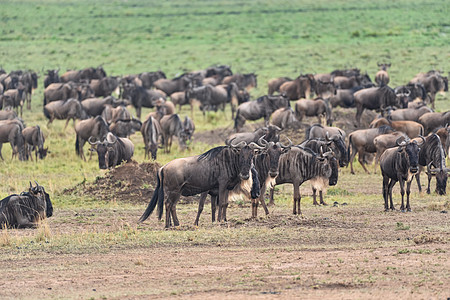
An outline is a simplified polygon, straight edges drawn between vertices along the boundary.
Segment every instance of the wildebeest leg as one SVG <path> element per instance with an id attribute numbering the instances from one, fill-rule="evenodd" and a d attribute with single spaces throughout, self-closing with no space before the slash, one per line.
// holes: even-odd
<path id="1" fill-rule="evenodd" d="M 363 151 L 359 151 L 358 154 L 358 160 L 361 165 L 367 174 L 371 174 L 370 173 L 366 167 L 365 168 L 364 159 L 364 153 Z"/>
<path id="2" fill-rule="evenodd" d="M 173 197 L 173 192 L 169 192 L 168 195 L 168 196 L 165 202 L 166 213 L 165 228 L 168 228 L 172 226 L 171 217 L 172 208 L 173 204 L 173 200 L 174 196 Z"/>
<path id="3" fill-rule="evenodd" d="M 218 218 L 218 222 L 225 221 L 226 221 L 226 209 L 228 205 L 228 192 L 225 185 L 223 186 L 219 186 L 219 201 L 218 199 L 219 205 Z"/>
<path id="4" fill-rule="evenodd" d="M 410 189 L 412 181 L 412 180 L 408 181 L 407 181 L 406 185 L 407 185 L 406 190 L 407 200 L 406 209 L 409 213 L 411 211 L 410 204 Z"/>
<path id="5" fill-rule="evenodd" d="M 388 201 L 389 191 L 389 177 L 385 175 L 383 175 L 383 195 L 385 211 L 387 212 L 389 209 Z"/>
<path id="6" fill-rule="evenodd" d="M 267 205 L 272 206 L 274 205 L 274 187 L 273 185 L 270 189 L 269 194 L 269 199 L 270 197 L 269 204 Z"/>
<path id="7" fill-rule="evenodd" d="M 269 213 L 269 211 L 265 202 L 265 201 L 264 197 L 266 188 L 264 184 L 263 188 L 265 189 L 261 189 L 261 193 L 259 198 L 259 202 L 260 201 L 262 206 L 264 209 L 266 215 L 270 214 Z"/>
<path id="8" fill-rule="evenodd" d="M 319 204 L 316 200 L 316 196 L 317 188 L 316 190 L 313 186 L 312 191 L 313 189 L 313 205 L 319 205 Z"/>
<path id="9" fill-rule="evenodd" d="M 180 226 L 179 221 L 177 217 L 176 209 L 176 205 L 180 197 L 179 194 L 178 194 L 173 203 L 171 209 L 171 213 L 174 225 L 175 226 Z"/>
<path id="10" fill-rule="evenodd" d="M 362 114 L 364 110 L 364 109 L 361 105 L 357 105 L 357 110 L 355 118 L 356 122 L 356 126 L 359 127 L 360 125 L 360 121 Z"/>
<path id="11" fill-rule="evenodd" d="M 427 173 L 428 181 L 427 192 L 426 190 L 427 194 L 430 194 L 431 190 L 430 192 L 430 187 L 432 176 L 431 172 L 429 167 L 427 167 Z"/>
<path id="12" fill-rule="evenodd" d="M 320 205 L 321 204 L 325 206 L 328 205 L 328 204 L 324 202 L 323 197 L 323 192 L 321 189 L 319 192 L 320 201 Z"/>
<path id="13" fill-rule="evenodd" d="M 252 218 L 256 218 L 257 216 L 257 211 L 258 203 L 259 199 L 251 199 L 252 207 Z"/>
<path id="14" fill-rule="evenodd" d="M 301 215 L 301 210 L 300 205 L 301 197 L 299 188 L 300 184 L 296 183 L 293 183 L 294 195 L 293 194 L 294 198 L 293 214 L 297 215 L 295 214 Z"/>
<path id="15" fill-rule="evenodd" d="M 355 157 L 357 153 L 357 152 L 353 144 L 352 143 L 350 150 L 350 154 L 349 163 L 350 161 L 351 174 L 355 174 L 353 167 L 353 162 Z"/>
<path id="16" fill-rule="evenodd" d="M 199 219 L 201 214 L 203 210 L 205 201 L 208 194 L 207 192 L 203 192 L 200 197 L 198 210 L 196 219 L 195 220 L 194 225 L 197 226 L 198 226 Z"/>
<path id="17" fill-rule="evenodd" d="M 65 131 L 67 127 L 70 120 L 70 118 L 67 118 L 64 128 Z"/>
<path id="18" fill-rule="evenodd" d="M 401 205 L 400 210 L 403 212 L 405 212 L 404 198 L 405 190 L 405 184 L 404 180 L 400 178 L 399 183 L 400 187 L 401 199 Z"/>
<path id="19" fill-rule="evenodd" d="M 396 181 L 392 179 L 391 179 L 388 186 L 388 192 L 390 200 L 390 208 L 391 210 L 395 210 L 395 208 L 393 204 L 392 194 L 393 186 L 395 185 Z"/>
<path id="20" fill-rule="evenodd" d="M 216 213 L 218 202 L 218 197 L 216 194 L 215 196 L 211 196 L 211 210 L 212 218 L 212 222 L 215 222 L 216 220 Z"/>
<path id="21" fill-rule="evenodd" d="M 374 174 L 376 174 L 377 169 L 377 165 L 378 165 L 381 154 L 381 151 L 377 151 L 375 158 L 374 167 Z"/>
<path id="22" fill-rule="evenodd" d="M 420 180 L 420 169 L 419 171 L 415 176 L 418 187 L 419 193 L 423 192 L 422 191 Z"/>

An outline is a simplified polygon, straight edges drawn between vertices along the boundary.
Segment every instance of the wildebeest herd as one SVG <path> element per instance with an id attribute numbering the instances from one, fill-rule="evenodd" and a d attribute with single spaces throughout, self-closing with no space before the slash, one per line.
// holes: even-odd
<path id="1" fill-rule="evenodd" d="M 164 205 L 166 213 L 166 227 L 179 225 L 175 207 L 180 196 L 201 195 L 196 222 L 197 226 L 207 195 L 211 196 L 212 219 L 220 221 L 225 221 L 229 198 L 238 193 L 252 199 L 252 217 L 256 217 L 259 203 L 269 214 L 264 197 L 267 188 L 271 191 L 269 204 L 273 204 L 274 186 L 291 182 L 293 186 L 293 213 L 301 215 L 299 186 L 306 181 L 310 181 L 313 191 L 313 203 L 326 205 L 323 195 L 328 185 L 336 185 L 340 169 L 349 165 L 354 174 L 353 162 L 356 156 L 365 171 L 371 154 L 375 154 L 375 170 L 378 163 L 381 169 L 385 210 L 393 209 L 392 188 L 399 180 L 402 200 L 401 211 L 410 210 L 410 187 L 414 176 L 421 191 L 419 175 L 425 167 L 428 177 L 427 193 L 431 192 L 430 183 L 432 176 L 436 177 L 436 193 L 445 195 L 449 169 L 446 165 L 450 142 L 450 111 L 439 113 L 433 111 L 436 93 L 448 91 L 448 79 L 436 70 L 418 74 L 406 84 L 395 88 L 389 87 L 388 64 L 377 64 L 380 68 L 373 83 L 368 74 L 362 74 L 359 69 L 336 70 L 325 74 L 300 74 L 297 78 L 279 77 L 268 81 L 268 93 L 250 101 L 249 91 L 257 85 L 257 74 L 234 74 L 229 66 L 222 65 L 185 73 L 170 79 L 161 71 L 122 76 L 108 76 L 102 67 L 68 71 L 59 77 L 59 70 L 48 70 L 44 79 L 43 111 L 49 126 L 56 119 L 66 120 L 65 127 L 72 118 L 76 134 L 75 143 L 76 154 L 86 161 L 82 146 L 87 142 L 97 154 L 100 169 L 113 168 L 121 163 L 131 161 L 135 147 L 128 137 L 137 131 L 142 133 L 146 157 L 157 159 L 158 148 L 170 153 L 173 136 L 176 136 L 180 150 L 187 148 L 192 142 L 194 132 L 193 111 L 197 105 L 204 114 L 209 110 L 225 110 L 225 105 L 230 104 L 235 133 L 227 138 L 224 146 L 215 147 L 199 155 L 176 159 L 161 167 L 157 174 L 157 185 L 146 210 L 138 221 L 143 222 L 158 207 L 158 217 L 162 218 Z M 32 159 L 32 150 L 36 159 L 46 157 L 45 138 L 39 126 L 26 127 L 21 117 L 24 102 L 30 110 L 32 92 L 37 86 L 37 73 L 29 71 L 13 71 L 8 73 L 0 69 L 0 143 L 10 142 L 13 155 L 22 160 Z M 39 217 L 52 215 L 50 199 L 41 186 L 37 185 L 24 194 L 9 196 L 0 202 L 1 223 L 16 227 L 32 226 Z M 354 129 L 345 131 L 332 125 L 334 120 L 332 110 L 338 106 L 355 111 Z M 305 141 L 295 146 L 286 135 L 280 142 L 280 135 L 290 128 L 297 129 L 307 126 Z M 381 114 L 366 128 L 360 128 L 364 110 L 372 110 Z M 245 133 L 245 122 L 264 119 L 264 126 Z M 185 105 L 190 105 L 191 115 L 182 117 L 175 111 Z M 142 107 L 155 109 L 140 122 Z M 317 124 L 304 124 L 305 117 L 315 117 L 319 120 Z M 136 109 L 136 119 L 128 109 L 129 104 Z M 23 205 L 29 208 L 17 210 L 14 205 Z M 39 211 L 38 215 L 31 216 L 28 210 Z M 406 183 L 406 205 L 403 203 Z M 318 191 L 320 202 L 315 199 Z M 295 101 L 293 110 L 290 102 Z"/>

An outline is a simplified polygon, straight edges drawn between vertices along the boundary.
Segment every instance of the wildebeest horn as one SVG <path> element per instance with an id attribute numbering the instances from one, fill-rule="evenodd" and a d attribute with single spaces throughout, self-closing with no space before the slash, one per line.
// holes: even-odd
<path id="1" fill-rule="evenodd" d="M 117 137 L 112 134 L 108 133 L 106 137 L 106 142 L 107 140 L 108 144 L 113 144 L 117 142 Z"/>
<path id="2" fill-rule="evenodd" d="M 420 146 L 424 144 L 426 140 L 425 139 L 422 135 L 418 135 L 420 136 L 418 137 L 422 139 L 422 143 L 418 144 Z"/>
<path id="3" fill-rule="evenodd" d="M 277 143 L 279 143 L 281 147 L 286 148 L 291 148 L 293 144 L 291 140 L 286 136 L 287 141 L 288 139 L 289 145 L 286 146 L 284 145 L 280 142 Z"/>
<path id="4" fill-rule="evenodd" d="M 33 189 L 31 181 L 29 181 L 30 186 L 30 190 L 32 187 Z"/>
<path id="5" fill-rule="evenodd" d="M 40 186 L 37 182 L 35 179 L 36 187 L 39 187 Z"/>
<path id="6" fill-rule="evenodd" d="M 237 138 L 235 137 L 229 141 L 229 146 L 233 147 L 234 148 L 238 148 L 246 146 L 248 144 L 244 141 L 242 141 L 237 144 L 233 144 L 233 140 Z"/>
<path id="7" fill-rule="evenodd" d="M 88 140 L 88 141 L 91 145 L 95 145 L 100 144 L 100 141 L 95 141 L 91 140 L 93 139 L 93 136 L 90 136 Z"/>
<path id="8" fill-rule="evenodd" d="M 253 142 L 249 143 L 248 145 L 251 149 L 255 149 L 264 150 L 266 147 L 261 146 Z"/>
<path id="9" fill-rule="evenodd" d="M 264 139 L 265 135 L 263 135 L 258 139 L 257 143 L 260 145 L 267 146 L 268 142 Z"/>

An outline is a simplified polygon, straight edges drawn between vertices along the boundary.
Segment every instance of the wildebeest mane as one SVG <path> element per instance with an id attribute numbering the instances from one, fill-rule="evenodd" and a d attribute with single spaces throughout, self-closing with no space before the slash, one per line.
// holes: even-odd
<path id="1" fill-rule="evenodd" d="M 384 134 L 388 132 L 389 131 L 394 131 L 394 130 L 391 126 L 387 125 L 383 125 L 383 126 L 378 127 L 378 133 L 380 134 Z"/>
<path id="2" fill-rule="evenodd" d="M 258 98 L 255 100 L 259 103 L 264 102 L 264 100 L 266 96 L 262 96 Z"/>
<path id="3" fill-rule="evenodd" d="M 214 159 L 223 149 L 227 147 L 228 146 L 220 146 L 213 148 L 202 154 L 197 158 L 197 161 L 210 160 Z"/>
<path id="4" fill-rule="evenodd" d="M 18 196 L 17 194 L 12 194 L 5 198 L 0 201 L 0 214 L 2 213 L 5 208 L 8 204 L 11 197 Z"/>

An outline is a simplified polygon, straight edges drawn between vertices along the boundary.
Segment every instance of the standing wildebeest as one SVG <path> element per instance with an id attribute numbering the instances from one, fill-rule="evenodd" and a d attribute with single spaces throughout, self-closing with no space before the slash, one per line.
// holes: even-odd
<path id="1" fill-rule="evenodd" d="M 75 125 L 76 139 L 75 147 L 77 155 L 79 155 L 82 159 L 86 160 L 85 155 L 84 157 L 83 147 L 86 141 L 91 137 L 92 137 L 98 140 L 103 141 L 109 131 L 109 127 L 105 120 L 101 116 L 97 116 L 97 117 L 81 121 Z"/>
<path id="2" fill-rule="evenodd" d="M 339 106 L 344 108 L 348 108 L 355 107 L 355 103 L 354 94 L 355 93 L 360 90 L 367 88 L 363 86 L 359 86 L 351 89 L 340 89 L 335 91 L 337 92 L 328 99 L 330 103 L 333 108 Z"/>
<path id="3" fill-rule="evenodd" d="M 156 71 L 154 72 L 144 72 L 139 74 L 138 77 L 141 81 L 144 88 L 149 89 L 153 87 L 153 83 L 158 80 L 161 79 L 166 79 L 166 76 L 164 72 L 160 71 Z"/>
<path id="4" fill-rule="evenodd" d="M 279 173 L 276 179 L 275 185 L 289 183 L 293 184 L 294 193 L 293 196 L 294 201 L 293 208 L 293 214 L 302 215 L 300 204 L 301 199 L 300 190 L 300 186 L 303 182 L 319 176 L 329 178 L 329 185 L 336 185 L 338 177 L 332 176 L 332 159 L 336 160 L 332 151 L 318 154 L 307 148 L 296 147 L 292 147 L 291 150 L 281 156 L 279 162 L 278 167 Z M 272 187 L 270 193 L 270 204 L 274 203 L 273 197 L 274 191 L 274 187 Z"/>
<path id="5" fill-rule="evenodd" d="M 412 84 L 419 83 L 423 84 L 425 89 L 428 94 L 428 98 L 432 108 L 434 109 L 435 107 L 434 103 L 436 94 L 439 92 L 448 91 L 448 79 L 442 76 L 439 72 L 434 71 L 430 71 L 427 73 L 419 73 L 408 83 Z"/>
<path id="6" fill-rule="evenodd" d="M 363 86 L 371 84 L 373 85 L 371 80 L 369 76 L 366 74 L 363 75 L 361 74 L 358 75 L 350 76 L 349 77 L 345 76 L 337 76 L 333 78 L 333 81 L 335 85 L 336 89 L 351 89 L 358 86 Z"/>
<path id="7" fill-rule="evenodd" d="M 325 99 L 325 98 L 329 98 L 334 95 L 336 94 L 336 88 L 333 81 L 328 81 L 316 80 L 315 83 L 315 90 L 314 90 L 317 96 L 317 97 Z"/>
<path id="8" fill-rule="evenodd" d="M 47 154 L 48 148 L 44 148 L 45 139 L 44 135 L 42 131 L 38 125 L 22 129 L 22 134 L 24 138 L 26 150 L 26 154 L 32 161 L 32 151 L 35 150 L 36 163 L 38 158 L 38 153 L 40 159 L 44 159 Z"/>
<path id="9" fill-rule="evenodd" d="M 52 123 L 54 119 L 62 120 L 66 119 L 66 121 L 64 129 L 66 129 L 71 118 L 75 127 L 75 119 L 83 119 L 87 118 L 87 114 L 83 109 L 80 103 L 77 99 L 69 98 L 71 99 L 65 100 L 54 101 L 49 103 L 44 106 L 44 114 L 49 120 L 47 124 L 47 127 Z"/>
<path id="10" fill-rule="evenodd" d="M 252 89 L 257 87 L 257 75 L 253 73 L 249 73 L 247 74 L 236 74 L 223 78 L 222 83 L 227 85 L 233 82 L 237 84 L 238 88 L 241 90 L 246 90 L 248 91 Z"/>
<path id="11" fill-rule="evenodd" d="M 395 210 L 392 198 L 392 188 L 398 180 L 400 184 L 402 203 L 400 208 L 404 213 L 405 210 L 411 211 L 409 199 L 411 184 L 415 174 L 419 171 L 419 144 L 415 141 L 406 140 L 400 143 L 397 142 L 398 146 L 397 148 L 391 148 L 386 150 L 382 155 L 380 159 L 380 165 L 383 178 L 383 196 L 385 204 L 385 211 L 391 210 Z M 405 181 L 407 185 L 406 189 L 407 199 L 406 208 L 404 204 Z M 388 204 L 388 196 L 390 201 L 390 207 Z"/>
<path id="12" fill-rule="evenodd" d="M 280 93 L 282 94 L 284 93 L 289 100 L 297 100 L 303 98 L 310 98 L 311 92 L 314 91 L 315 86 L 315 82 L 313 74 L 305 74 L 307 75 L 300 74 L 297 78 L 292 81 L 289 81 L 282 84 L 279 89 Z"/>
<path id="13" fill-rule="evenodd" d="M 181 106 L 189 104 L 189 101 L 186 96 L 186 91 L 182 91 L 184 92 L 176 92 L 171 94 L 170 97 L 171 101 L 175 106 L 177 105 L 179 106 L 179 110 L 181 110 Z"/>
<path id="14" fill-rule="evenodd" d="M 422 107 L 413 108 L 409 108 L 399 109 L 391 111 L 388 111 L 388 115 L 392 121 L 399 121 L 406 120 L 418 122 L 420 117 L 425 114 L 433 111 L 432 109 L 426 106 L 420 106 Z"/>
<path id="15" fill-rule="evenodd" d="M 172 142 L 172 135 L 176 135 L 178 138 L 179 149 L 182 150 L 186 149 L 187 145 L 186 144 L 188 137 L 184 129 L 183 123 L 180 118 L 178 114 L 171 115 L 167 115 L 163 117 L 160 121 L 161 129 L 162 129 L 162 133 L 164 148 L 165 153 L 170 153 Z"/>
<path id="16" fill-rule="evenodd" d="M 44 88 L 47 88 L 50 84 L 55 83 L 60 83 L 61 81 L 59 75 L 58 76 L 59 69 L 55 69 L 57 70 L 47 70 L 47 72 L 44 78 Z"/>
<path id="17" fill-rule="evenodd" d="M 37 89 L 37 81 L 38 77 L 36 73 L 31 71 L 26 71 L 21 74 L 19 78 L 20 84 L 21 82 L 24 87 L 25 100 L 27 104 L 27 109 L 30 110 L 31 108 L 31 101 L 33 89 Z"/>
<path id="18" fill-rule="evenodd" d="M 314 124 L 308 128 L 305 133 L 305 140 L 319 139 L 324 140 L 331 142 L 333 152 L 336 154 L 336 158 L 338 159 L 340 167 L 344 167 L 348 165 L 349 154 L 347 151 L 345 144 L 345 139 L 346 133 L 341 129 L 337 127 L 332 127 L 324 126 L 320 124 Z"/>
<path id="19" fill-rule="evenodd" d="M 374 167 L 374 173 L 376 173 L 378 163 L 379 163 L 381 155 L 388 149 L 397 146 L 397 141 L 401 136 L 404 140 L 408 139 L 408 137 L 405 133 L 398 131 L 395 132 L 378 135 L 378 136 L 374 138 L 373 142 L 376 149 L 376 153 Z"/>
<path id="20" fill-rule="evenodd" d="M 153 90 L 148 90 L 140 86 L 129 85 L 125 85 L 122 95 L 122 99 L 128 99 L 135 108 L 136 110 L 136 114 L 139 119 L 141 118 L 141 107 L 154 108 L 154 102 L 159 99 L 164 99 L 165 101 L 165 96 L 158 92 Z"/>
<path id="21" fill-rule="evenodd" d="M 379 86 L 387 85 L 388 84 L 390 80 L 387 70 L 391 65 L 389 62 L 389 64 L 383 63 L 384 64 L 377 63 L 377 66 L 381 69 L 376 73 L 375 80 L 376 84 Z"/>
<path id="22" fill-rule="evenodd" d="M 95 147 L 98 155 L 99 164 L 99 168 L 102 169 L 113 168 L 118 165 L 122 162 L 130 162 L 132 157 L 134 153 L 134 144 L 127 138 L 117 137 L 109 131 L 105 139 L 102 141 L 97 141 L 91 136 L 88 141 L 92 147 Z"/>
<path id="23" fill-rule="evenodd" d="M 186 144 L 188 148 L 192 142 L 193 135 L 195 130 L 195 125 L 192 119 L 191 119 L 187 116 L 185 116 L 185 118 L 183 122 L 183 127 L 186 138 Z"/>
<path id="24" fill-rule="evenodd" d="M 136 118 L 132 117 L 131 119 L 120 119 L 110 124 L 110 131 L 115 135 L 118 137 L 128 137 L 141 129 L 142 125 L 142 122 Z"/>
<path id="25" fill-rule="evenodd" d="M 31 183 L 28 192 L 24 192 L 19 195 L 11 195 L 0 201 L 0 224 L 1 228 L 7 227 L 8 228 L 33 228 L 38 226 L 41 220 L 51 217 L 53 213 L 53 207 L 48 193 L 46 193 L 44 187 L 40 186 L 37 182 L 34 188 Z"/>
<path id="26" fill-rule="evenodd" d="M 111 105 L 111 107 L 116 107 L 123 103 L 124 102 L 118 100 L 111 96 L 107 96 L 109 97 L 101 98 L 92 98 L 84 99 L 81 103 L 82 108 L 83 108 L 90 117 L 94 117 L 98 115 L 101 115 L 103 111 L 107 105 Z"/>
<path id="27" fill-rule="evenodd" d="M 105 70 L 100 66 L 96 68 L 91 67 L 80 70 L 74 70 L 68 71 L 62 75 L 60 76 L 61 82 L 67 82 L 71 81 L 75 82 L 79 82 L 82 80 L 86 80 L 89 82 L 94 79 L 101 79 L 107 76 Z"/>
<path id="28" fill-rule="evenodd" d="M 131 114 L 124 105 L 120 105 L 120 106 L 114 108 L 112 105 L 106 104 L 101 114 L 102 118 L 109 124 L 113 123 L 119 120 L 124 120 L 133 118 Z"/>
<path id="29" fill-rule="evenodd" d="M 273 95 L 275 91 L 276 92 L 279 92 L 280 87 L 286 82 L 291 81 L 292 81 L 292 79 L 288 77 L 277 77 L 279 78 L 274 78 L 269 80 L 268 83 L 268 95 Z"/>
<path id="30" fill-rule="evenodd" d="M 22 84 L 20 82 L 17 88 L 18 89 L 10 89 L 4 92 L 2 96 L 3 99 L 4 97 L 3 109 L 7 108 L 9 106 L 13 106 L 10 108 L 14 108 L 16 109 L 16 113 L 19 114 L 19 106 L 20 108 L 20 115 L 22 118 L 23 104 L 25 100 L 25 90 Z M 9 100 L 11 101 L 6 101 L 7 98 L 11 99 Z"/>
<path id="31" fill-rule="evenodd" d="M 119 81 L 118 77 L 113 77 L 109 76 L 111 77 L 105 77 L 101 79 L 97 79 L 93 80 L 89 83 L 90 87 L 93 91 L 95 97 L 105 97 L 109 96 L 117 89 L 119 85 Z"/>
<path id="32" fill-rule="evenodd" d="M 263 117 L 267 126 L 270 117 L 273 112 L 278 109 L 284 107 L 290 107 L 289 101 L 284 95 L 270 96 L 266 96 L 258 97 L 255 101 L 251 101 L 240 104 L 237 110 L 234 127 L 237 133 L 244 125 L 246 120 L 257 120 Z"/>
<path id="33" fill-rule="evenodd" d="M 405 102 L 411 102 L 417 99 L 419 99 L 423 101 L 425 101 L 427 96 L 427 93 L 424 87 L 421 83 L 416 83 L 412 84 L 411 82 L 411 84 L 399 86 L 394 89 L 395 93 L 402 103 Z"/>
<path id="34" fill-rule="evenodd" d="M 158 121 L 151 116 L 142 124 L 141 131 L 143 138 L 145 151 L 144 160 L 148 157 L 150 158 L 150 153 L 153 160 L 156 160 L 159 140 L 159 136 L 163 133 L 160 125 Z"/>
<path id="35" fill-rule="evenodd" d="M 143 222 L 148 218 L 158 204 L 158 218 L 161 219 L 163 213 L 164 193 L 168 195 L 166 202 L 165 200 L 166 216 L 165 228 L 168 228 L 171 224 L 171 215 L 172 217 L 174 226 L 179 226 L 179 223 L 176 212 L 176 205 L 181 195 L 186 196 L 191 196 L 212 190 L 218 189 L 218 200 L 219 206 L 218 221 L 226 220 L 226 208 L 228 205 L 228 190 L 234 188 L 241 180 L 241 185 L 248 185 L 250 177 L 250 170 L 253 164 L 253 158 L 254 150 L 251 145 L 241 142 L 241 143 L 213 148 L 203 154 L 195 156 L 175 159 L 160 168 L 157 175 L 157 185 L 150 202 L 146 210 L 139 220 L 139 222 Z"/>
<path id="36" fill-rule="evenodd" d="M 419 119 L 418 122 L 422 124 L 424 128 L 425 134 L 427 135 L 431 132 L 440 127 L 447 126 L 445 125 L 450 124 L 450 111 L 440 113 L 436 112 L 431 112 L 423 114 Z"/>
<path id="37" fill-rule="evenodd" d="M 66 83 L 51 83 L 44 91 L 44 106 L 48 103 L 53 101 L 64 100 L 71 98 L 81 99 L 81 94 L 78 90 L 75 85 Z"/>
<path id="38" fill-rule="evenodd" d="M 388 106 L 393 106 L 406 108 L 408 103 L 399 103 L 393 89 L 386 85 L 382 87 L 376 87 L 364 89 L 359 91 L 354 94 L 355 102 L 357 110 L 356 115 L 356 124 L 359 128 L 362 112 L 363 114 L 364 109 L 380 110 L 383 116 L 385 111 Z"/>
<path id="39" fill-rule="evenodd" d="M 375 153 L 376 149 L 374 143 L 374 138 L 382 134 L 390 133 L 394 131 L 390 126 L 385 125 L 378 128 L 365 129 L 357 130 L 353 132 L 348 135 L 348 147 L 347 152 L 349 156 L 349 160 L 352 174 L 355 174 L 353 167 L 353 161 L 357 153 L 358 155 L 358 160 L 361 165 L 367 174 L 369 172 L 365 166 L 364 157 L 366 153 Z"/>
<path id="40" fill-rule="evenodd" d="M 398 131 L 400 131 L 406 134 L 410 139 L 415 138 L 419 136 L 424 135 L 424 130 L 423 126 L 419 123 L 414 121 L 392 121 L 388 118 L 382 118 L 384 117 L 380 118 L 377 118 L 372 121 L 369 126 L 369 128 L 376 128 L 380 127 L 384 125 L 387 125 Z"/>
<path id="41" fill-rule="evenodd" d="M 421 146 L 419 153 L 419 164 L 420 166 L 419 171 L 416 175 L 416 179 L 420 193 L 422 190 L 420 180 L 420 175 L 421 171 L 425 166 L 427 169 L 426 173 L 428 178 L 427 194 L 430 194 L 430 186 L 431 180 L 433 175 L 436 176 L 436 192 L 440 195 L 446 195 L 446 190 L 448 173 L 450 170 L 446 167 L 445 156 L 443 145 L 438 135 L 434 133 L 425 138 L 425 142 Z"/>
<path id="42" fill-rule="evenodd" d="M 328 101 L 318 98 L 313 100 L 307 99 L 301 99 L 295 102 L 295 112 L 297 120 L 301 122 L 305 116 L 311 117 L 316 115 L 319 123 L 322 124 L 322 117 L 324 117 L 325 115 L 326 125 L 332 126 L 332 120 L 331 111 Z"/>
<path id="43" fill-rule="evenodd" d="M 10 120 L 15 119 L 17 118 L 17 114 L 12 110 L 0 110 L 0 120 Z"/>
<path id="44" fill-rule="evenodd" d="M 271 124 L 276 126 L 280 128 L 281 129 L 285 129 L 294 125 L 297 121 L 295 114 L 291 107 L 284 107 L 286 108 L 282 108 L 278 109 L 272 113 L 271 118 Z"/>
<path id="45" fill-rule="evenodd" d="M 23 124 L 19 120 L 15 119 L 13 120 L 4 120 L 0 121 L 0 158 L 4 161 L 1 151 L 3 143 L 10 143 L 12 150 L 12 159 L 18 152 L 19 156 L 19 160 L 25 160 L 26 158 L 24 146 L 24 139 L 22 133 L 23 128 Z"/>
<path id="46" fill-rule="evenodd" d="M 448 124 L 445 126 L 437 129 L 433 132 L 435 133 L 439 136 L 444 149 L 444 153 L 447 158 L 449 152 L 450 146 L 450 124 Z"/>
<path id="47" fill-rule="evenodd" d="M 188 88 L 192 81 L 191 77 L 190 75 L 186 73 L 172 79 L 159 79 L 153 83 L 153 86 L 158 89 L 162 91 L 167 95 L 170 96 L 172 93 L 184 91 Z"/>

